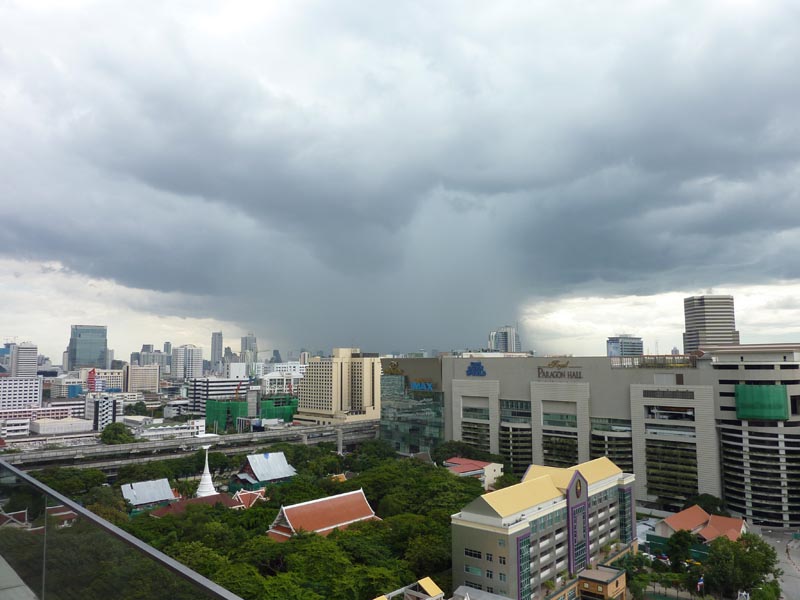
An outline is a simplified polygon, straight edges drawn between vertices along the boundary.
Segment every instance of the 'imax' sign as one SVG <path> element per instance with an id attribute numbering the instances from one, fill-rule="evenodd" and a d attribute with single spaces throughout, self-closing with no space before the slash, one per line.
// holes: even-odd
<path id="1" fill-rule="evenodd" d="M 421 381 L 412 381 L 410 384 L 410 389 L 413 391 L 433 391 L 433 383 L 429 382 Z"/>
<path id="2" fill-rule="evenodd" d="M 481 362 L 480 361 L 470 362 L 470 363 L 466 371 L 466 376 L 477 376 L 481 377 L 486 376 L 486 372 Z"/>

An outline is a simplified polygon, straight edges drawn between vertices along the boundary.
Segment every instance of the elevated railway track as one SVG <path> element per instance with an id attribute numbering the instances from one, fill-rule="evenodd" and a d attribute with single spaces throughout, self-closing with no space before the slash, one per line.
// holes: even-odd
<path id="1" fill-rule="evenodd" d="M 213 444 L 213 451 L 231 454 L 251 452 L 278 442 L 305 444 L 334 443 L 339 453 L 364 441 L 378 438 L 379 425 L 377 420 L 350 424 L 301 427 L 290 427 L 276 430 L 205 437 L 182 438 L 152 442 L 143 442 L 130 444 L 78 446 L 2 454 L 3 460 L 24 471 L 36 470 L 54 466 L 62 466 L 100 469 L 110 476 L 114 476 L 121 465 L 183 457 L 196 453 L 204 445 Z"/>

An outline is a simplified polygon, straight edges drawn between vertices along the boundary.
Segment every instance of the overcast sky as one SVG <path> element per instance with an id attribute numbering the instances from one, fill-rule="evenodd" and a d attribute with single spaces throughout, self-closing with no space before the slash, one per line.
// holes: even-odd
<path id="1" fill-rule="evenodd" d="M 144 343 L 210 344 L 210 331 L 221 328 L 235 350 L 244 331 L 256 332 L 262 348 L 325 350 L 349 344 L 380 352 L 481 347 L 491 328 L 519 322 L 525 348 L 544 353 L 603 354 L 606 336 L 623 331 L 642 335 L 651 353 L 681 346 L 683 296 L 710 291 L 735 294 L 741 341 L 800 341 L 800 76 L 800 5 L 795 2 L 463 2 L 312 2 L 23 1 L 0 2 L 0 336 L 32 341 L 59 363 L 72 323 L 108 324 L 110 345 L 121 359 Z"/>

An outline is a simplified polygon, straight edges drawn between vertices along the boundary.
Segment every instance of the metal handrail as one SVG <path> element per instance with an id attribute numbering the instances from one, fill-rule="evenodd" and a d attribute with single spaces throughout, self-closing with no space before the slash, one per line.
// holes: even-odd
<path id="1" fill-rule="evenodd" d="M 50 496 L 82 517 L 90 521 L 110 534 L 194 585 L 202 588 L 213 597 L 222 600 L 242 600 L 241 598 L 210 580 L 195 572 L 179 562 L 105 520 L 27 474 L 4 461 L 0 459 L 0 468 L 4 468 L 35 488 Z"/>

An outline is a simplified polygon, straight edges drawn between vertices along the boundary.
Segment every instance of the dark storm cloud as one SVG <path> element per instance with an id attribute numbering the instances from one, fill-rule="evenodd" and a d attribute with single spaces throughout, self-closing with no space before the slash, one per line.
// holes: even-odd
<path id="1" fill-rule="evenodd" d="M 145 7 L 123 4 L 33 13 L 20 4 L 1 9 L 0 83 L 1 193 L 10 201 L 0 225 L 3 254 L 35 260 L 58 260 L 68 269 L 138 288 L 185 294 L 182 299 L 138 307 L 151 312 L 225 318 L 266 332 L 283 343 L 324 347 L 352 342 L 382 350 L 480 345 L 487 329 L 514 320 L 529 299 L 581 293 L 638 293 L 800 276 L 791 255 L 797 252 L 800 134 L 800 47 L 798 10 L 792 6 L 697 5 L 695 12 L 616 3 L 577 10 L 540 5 L 389 4 L 367 10 L 359 3 L 270 5 L 245 15 L 211 2 L 192 13 L 168 4 Z"/>

